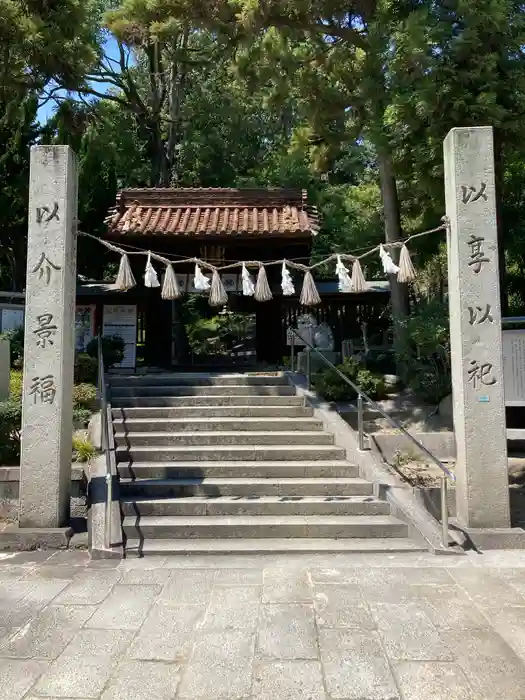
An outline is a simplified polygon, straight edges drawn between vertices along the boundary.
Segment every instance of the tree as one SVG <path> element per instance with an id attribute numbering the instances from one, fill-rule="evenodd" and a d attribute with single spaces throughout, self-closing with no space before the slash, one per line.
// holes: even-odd
<path id="1" fill-rule="evenodd" d="M 27 237 L 27 222 L 29 167 L 29 147 L 34 143 L 38 133 L 36 123 L 37 97 L 30 94 L 17 103 L 11 102 L 0 116 L 0 210 L 2 214 L 2 226 L 0 230 L 0 288 L 15 290 L 23 288 L 25 280 L 25 264 Z"/>
<path id="2" fill-rule="evenodd" d="M 85 72 L 95 58 L 95 38 L 94 23 L 96 4 L 95 0 L 57 0 L 53 2 L 36 2 L 32 0 L 0 0 L 0 45 L 2 49 L 2 61 L 0 65 L 0 101 L 5 102 L 20 98 L 24 99 L 29 92 L 41 90 L 48 83 L 56 83 L 67 89 L 74 89 L 82 79 Z"/>
<path id="3" fill-rule="evenodd" d="M 132 116 L 122 112 L 113 101 L 102 99 L 90 104 L 68 99 L 60 103 L 55 113 L 43 128 L 41 138 L 43 143 L 52 143 L 70 145 L 77 155 L 79 177 L 78 200 L 79 229 L 99 237 L 105 230 L 104 220 L 110 207 L 114 205 L 117 191 L 121 187 L 141 186 L 147 179 L 149 172 L 148 164 L 145 160 L 145 145 L 140 139 Z M 78 250 L 79 270 L 82 274 L 95 279 L 105 279 L 114 275 L 114 255 L 102 254 L 100 245 L 90 239 L 80 237 Z"/>
<path id="4" fill-rule="evenodd" d="M 513 0 L 457 0 L 446 3 L 424 3 L 398 42 L 399 49 L 390 68 L 394 89 L 388 117 L 393 133 L 397 134 L 395 142 L 398 171 L 408 175 L 405 179 L 404 194 L 413 209 L 425 210 L 434 216 L 444 210 L 442 142 L 448 131 L 455 126 L 494 126 L 495 138 L 496 176 L 501 258 L 500 262 L 501 274 L 505 269 L 504 249 L 514 247 L 516 214 L 512 189 L 516 179 L 507 177 L 506 161 L 515 159 L 515 151 L 523 152 L 523 121 L 525 117 L 525 20 L 522 4 Z"/>
<path id="5" fill-rule="evenodd" d="M 168 17 L 163 22 L 155 2 L 140 0 L 125 0 L 119 3 L 110 2 L 102 3 L 107 11 L 101 18 L 98 59 L 91 71 L 87 73 L 79 91 L 85 97 L 92 96 L 113 102 L 134 119 L 141 141 L 146 144 L 148 160 L 151 166 L 149 184 L 153 186 L 164 186 L 178 183 L 181 176 L 178 158 L 182 135 L 181 112 L 195 76 L 215 67 L 221 61 L 229 43 L 201 32 L 189 22 Z M 106 48 L 108 36 L 116 46 L 116 56 Z"/>

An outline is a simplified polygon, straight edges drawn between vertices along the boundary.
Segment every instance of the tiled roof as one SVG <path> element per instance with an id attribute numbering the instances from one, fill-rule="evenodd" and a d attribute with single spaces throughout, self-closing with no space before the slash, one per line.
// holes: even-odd
<path id="1" fill-rule="evenodd" d="M 118 194 L 116 206 L 111 209 L 106 220 L 109 233 L 115 235 L 136 235 L 233 236 L 276 236 L 304 238 L 317 234 L 319 226 L 316 209 L 307 205 L 306 190 L 283 189 L 170 188 L 124 189 Z"/>

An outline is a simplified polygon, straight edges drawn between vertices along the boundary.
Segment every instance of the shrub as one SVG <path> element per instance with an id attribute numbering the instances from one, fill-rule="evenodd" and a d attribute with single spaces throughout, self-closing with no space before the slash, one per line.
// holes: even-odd
<path id="1" fill-rule="evenodd" d="M 22 411 L 21 399 L 10 399 L 0 403 L 0 465 L 5 465 L 18 464 L 20 457 L 20 438 Z"/>
<path id="2" fill-rule="evenodd" d="M 92 411 L 96 407 L 97 395 L 97 391 L 94 385 L 87 383 L 80 383 L 82 384 L 75 385 L 73 389 L 73 403 L 75 408 L 83 408 Z"/>
<path id="3" fill-rule="evenodd" d="M 78 406 L 74 406 L 73 411 L 73 423 L 74 427 L 81 428 L 86 428 L 92 415 L 92 410 L 84 408 Z"/>
<path id="4" fill-rule="evenodd" d="M 23 365 L 24 341 L 24 327 L 15 329 L 11 329 L 0 334 L 0 338 L 9 340 L 10 344 L 10 357 L 11 367 L 17 369 L 21 369 Z"/>
<path id="5" fill-rule="evenodd" d="M 79 435 L 73 435 L 73 443 L 74 459 L 79 462 L 86 463 L 91 461 L 96 455 L 96 450 L 87 437 Z"/>
<path id="6" fill-rule="evenodd" d="M 20 456 L 20 441 L 22 414 L 22 403 L 20 395 L 12 394 L 9 400 L 0 402 L 0 465 L 14 465 L 19 464 Z M 92 415 L 92 408 L 96 399 L 96 388 L 89 384 L 81 384 L 74 387 L 74 394 L 73 423 L 78 426 L 86 427 Z M 12 373 L 11 384 L 13 388 L 13 373 L 15 376 L 15 383 L 21 391 L 21 372 Z"/>
<path id="7" fill-rule="evenodd" d="M 345 382 L 341 378 L 335 371 L 329 369 L 317 373 L 313 378 L 313 384 L 316 391 L 324 398 L 329 401 L 340 401 L 351 400 L 356 396 L 356 392 Z"/>
<path id="8" fill-rule="evenodd" d="M 452 388 L 451 379 L 450 348 L 448 308 L 445 302 L 438 299 L 426 300 L 420 299 L 409 318 L 404 323 L 405 332 L 409 341 L 403 351 L 398 357 L 405 367 L 408 386 L 422 399 L 436 404 L 447 395 L 451 393 Z"/>
<path id="9" fill-rule="evenodd" d="M 386 394 L 386 387 L 384 379 L 381 375 L 374 373 L 364 367 L 360 367 L 358 361 L 353 358 L 348 358 L 337 368 L 373 399 L 382 399 Z M 357 395 L 355 390 L 340 377 L 338 373 L 331 369 L 329 369 L 316 374 L 313 379 L 313 383 L 316 391 L 329 401 L 346 401 L 353 400 Z"/>
<path id="10" fill-rule="evenodd" d="M 375 400 L 380 400 L 386 396 L 386 385 L 383 376 L 374 373 L 367 369 L 360 369 L 357 375 L 356 382 L 362 391 Z"/>
<path id="11" fill-rule="evenodd" d="M 396 360 L 396 355 L 393 348 L 385 349 L 371 349 L 363 359 L 366 368 L 372 372 L 384 375 L 389 374 L 395 375 L 397 373 Z"/>
<path id="12" fill-rule="evenodd" d="M 85 353 L 77 353 L 75 359 L 74 376 L 75 384 L 87 383 L 92 384 L 96 384 L 97 380 L 98 364 L 97 358 Z"/>
<path id="13" fill-rule="evenodd" d="M 10 375 L 10 397 L 14 399 L 20 399 L 22 395 L 23 381 L 23 375 L 22 371 L 18 370 L 11 370 Z"/>
<path id="14" fill-rule="evenodd" d="M 120 336 L 106 336 L 102 338 L 102 351 L 104 363 L 106 369 L 122 362 L 124 355 L 124 350 L 125 344 L 123 340 Z M 88 344 L 86 348 L 86 353 L 97 360 L 98 354 L 98 339 L 94 337 Z"/>

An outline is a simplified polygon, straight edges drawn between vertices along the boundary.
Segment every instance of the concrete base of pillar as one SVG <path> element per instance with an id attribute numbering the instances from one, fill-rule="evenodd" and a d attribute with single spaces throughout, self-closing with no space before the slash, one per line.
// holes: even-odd
<path id="1" fill-rule="evenodd" d="M 467 538 L 463 546 L 467 549 L 469 545 L 473 545 L 476 549 L 485 550 L 510 549 L 525 549 L 525 530 L 521 528 L 460 528 L 457 526 Z"/>
<path id="2" fill-rule="evenodd" d="M 0 534 L 0 550 L 17 551 L 29 551 L 39 549 L 64 549 L 68 548 L 74 533 L 73 529 L 69 527 L 61 528 L 19 528 L 16 524 L 5 528 Z"/>

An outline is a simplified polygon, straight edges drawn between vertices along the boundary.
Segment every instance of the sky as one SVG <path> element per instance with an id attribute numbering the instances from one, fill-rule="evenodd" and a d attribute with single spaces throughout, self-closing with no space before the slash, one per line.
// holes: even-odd
<path id="1" fill-rule="evenodd" d="M 50 100 L 39 109 L 37 115 L 38 120 L 42 125 L 50 118 L 56 109 L 56 103 L 54 100 Z M 114 37 L 110 35 L 103 45 L 106 55 L 112 58 L 117 59 L 119 56 L 118 46 Z M 111 85 L 102 83 L 97 83 L 96 87 L 97 91 L 106 92 Z M 66 95 L 65 91 L 59 94 Z M 77 93 L 73 93 L 74 96 Z"/>

